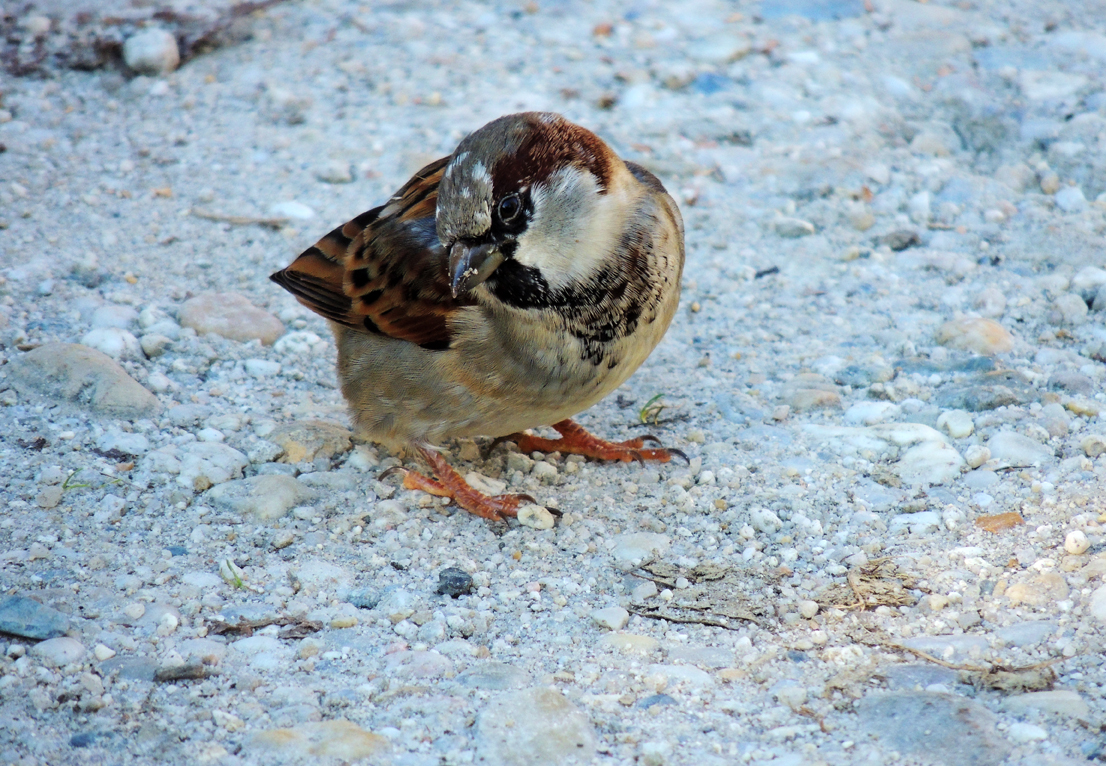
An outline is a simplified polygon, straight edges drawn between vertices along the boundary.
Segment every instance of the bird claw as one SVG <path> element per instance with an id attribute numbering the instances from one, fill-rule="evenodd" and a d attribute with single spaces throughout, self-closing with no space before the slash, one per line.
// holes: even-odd
<path id="1" fill-rule="evenodd" d="M 690 458 L 683 451 L 676 448 L 665 448 L 670 454 L 675 455 L 685 460 L 685 461 L 689 467 L 691 463 Z"/>
<path id="2" fill-rule="evenodd" d="M 377 476 L 377 480 L 382 482 L 383 481 L 391 476 L 398 474 L 407 475 L 408 469 L 398 465 L 388 468 Z"/>

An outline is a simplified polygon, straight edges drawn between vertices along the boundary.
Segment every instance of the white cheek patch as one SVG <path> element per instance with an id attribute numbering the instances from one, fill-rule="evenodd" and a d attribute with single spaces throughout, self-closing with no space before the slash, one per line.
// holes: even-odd
<path id="1" fill-rule="evenodd" d="M 597 181 L 591 174 L 570 166 L 552 175 L 546 184 L 535 186 L 532 191 L 533 218 L 520 239 L 515 257 L 520 263 L 539 269 L 552 287 L 562 287 L 587 279 L 599 269 L 618 244 L 625 224 L 626 212 L 629 203 L 621 189 L 612 189 L 606 194 L 600 194 Z"/>
<path id="2" fill-rule="evenodd" d="M 471 165 L 471 175 L 472 179 L 485 185 L 485 186 L 490 187 L 492 182 L 491 176 L 487 168 L 482 162 L 476 161 Z"/>

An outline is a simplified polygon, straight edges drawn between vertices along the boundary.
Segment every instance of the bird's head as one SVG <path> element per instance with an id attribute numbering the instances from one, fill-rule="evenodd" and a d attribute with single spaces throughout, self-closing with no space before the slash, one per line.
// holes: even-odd
<path id="1" fill-rule="evenodd" d="M 451 157 L 440 182 L 436 213 L 436 229 L 439 240 L 449 251 L 450 284 L 455 297 L 487 282 L 506 261 L 538 272 L 546 286 L 562 286 L 592 271 L 621 229 L 619 195 L 610 193 L 627 170 L 621 160 L 594 134 L 556 114 L 531 112 L 505 116 L 494 120 L 462 140 Z"/>

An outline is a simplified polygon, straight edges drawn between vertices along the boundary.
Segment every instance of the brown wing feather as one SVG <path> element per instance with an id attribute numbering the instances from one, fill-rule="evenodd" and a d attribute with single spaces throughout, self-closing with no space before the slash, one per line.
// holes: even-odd
<path id="1" fill-rule="evenodd" d="M 432 350 L 448 349 L 451 338 L 449 315 L 467 302 L 453 299 L 447 277 L 447 255 L 437 239 L 434 221 L 438 187 L 448 157 L 425 166 L 384 205 L 367 212 L 330 232 L 298 257 L 289 267 L 272 275 L 272 279 L 293 294 L 302 303 L 319 314 L 346 327 L 411 342 Z"/>

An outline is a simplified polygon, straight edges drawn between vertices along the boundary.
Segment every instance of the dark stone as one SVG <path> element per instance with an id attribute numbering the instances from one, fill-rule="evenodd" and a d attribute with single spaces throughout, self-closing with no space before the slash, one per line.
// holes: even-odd
<path id="1" fill-rule="evenodd" d="M 809 661 L 810 657 L 804 652 L 797 650 L 789 650 L 787 653 L 787 658 L 794 662 L 804 662 Z"/>
<path id="2" fill-rule="evenodd" d="M 901 251 L 913 246 L 919 245 L 921 241 L 916 231 L 908 229 L 901 229 L 888 233 L 879 239 L 880 243 L 887 245 L 892 251 Z"/>
<path id="3" fill-rule="evenodd" d="M 637 702 L 637 706 L 643 709 L 647 709 L 657 705 L 674 705 L 678 703 L 672 696 L 662 693 L 649 696 Z"/>
<path id="4" fill-rule="evenodd" d="M 188 554 L 188 549 L 182 546 L 173 545 L 167 547 L 172 556 L 182 556 Z"/>
<path id="5" fill-rule="evenodd" d="M 156 660 L 146 657 L 123 656 L 118 656 L 103 662 L 100 666 L 100 672 L 105 678 L 118 670 L 118 678 L 122 680 L 147 681 L 153 682 L 157 668 Z"/>
<path id="6" fill-rule="evenodd" d="M 69 743 L 72 748 L 83 748 L 91 746 L 113 738 L 116 736 L 115 732 L 108 730 L 101 730 L 99 731 L 91 731 L 74 734 L 70 739 Z"/>
<path id="7" fill-rule="evenodd" d="M 350 593 L 346 600 L 353 605 L 359 608 L 366 609 L 374 609 L 379 602 L 381 597 L 379 592 L 367 589 L 361 589 Z"/>
<path id="8" fill-rule="evenodd" d="M 942 387 L 935 398 L 937 405 L 944 408 L 961 409 L 976 412 L 994 409 L 1003 406 L 1026 403 L 1035 400 L 1036 394 L 1028 380 L 1018 372 L 1011 370 L 998 370 L 977 376 L 973 381 L 953 387 Z"/>
<path id="9" fill-rule="evenodd" d="M 439 573 L 439 583 L 436 593 L 443 595 L 447 595 L 454 598 L 471 593 L 474 586 L 472 577 L 458 568 L 451 567 L 443 570 Z"/>
<path id="10" fill-rule="evenodd" d="M 33 599 L 14 595 L 0 598 L 0 632 L 37 640 L 53 638 L 65 635 L 69 625 L 68 617 L 57 610 L 43 605 Z"/>
<path id="11" fill-rule="evenodd" d="M 154 674 L 154 680 L 158 682 L 170 682 L 182 680 L 196 680 L 205 678 L 207 675 L 207 670 L 202 662 L 195 661 L 185 663 L 181 665 L 168 667 L 159 667 Z"/>

